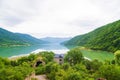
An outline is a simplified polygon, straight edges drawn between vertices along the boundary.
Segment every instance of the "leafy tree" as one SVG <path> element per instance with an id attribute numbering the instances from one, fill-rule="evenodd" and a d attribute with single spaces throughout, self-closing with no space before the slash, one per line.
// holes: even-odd
<path id="1" fill-rule="evenodd" d="M 17 60 L 18 65 L 22 64 L 24 62 L 28 62 L 29 61 L 27 56 L 23 56 L 25 57 L 21 57 L 21 58 Z"/>
<path id="2" fill-rule="evenodd" d="M 56 76 L 57 71 L 58 72 L 60 68 L 58 64 L 53 62 L 49 62 L 51 63 L 46 64 L 45 68 L 45 72 L 50 80 L 56 80 L 55 78 Z"/>
<path id="3" fill-rule="evenodd" d="M 101 77 L 106 79 L 107 80 L 119 80 L 120 78 L 119 74 L 120 76 L 120 67 L 115 65 L 104 65 L 102 66 L 101 66 L 97 74 L 98 74 L 98 77 Z"/>
<path id="4" fill-rule="evenodd" d="M 88 61 L 90 60 L 84 60 L 82 64 L 85 66 L 86 66 L 87 71 L 88 73 L 84 75 L 87 75 L 88 78 L 93 78 L 94 74 L 95 73 L 96 73 L 103 64 L 104 63 L 97 61 L 99 60 L 94 59 L 96 60 Z M 105 65 L 106 65 L 106 64 L 105 63 Z M 85 72 L 85 71 L 84 70 L 84 72 Z"/>
<path id="5" fill-rule="evenodd" d="M 55 80 L 66 80 L 67 78 L 67 74 L 68 76 L 67 72 L 62 69 L 60 69 L 57 73 L 56 71 Z"/>
<path id="6" fill-rule="evenodd" d="M 1 62 L 5 65 L 10 65 L 10 60 L 9 60 L 6 58 L 1 58 L 0 56 L 0 62 Z"/>
<path id="7" fill-rule="evenodd" d="M 68 70 L 70 68 L 70 64 L 69 63 L 66 63 L 62 64 L 62 69 L 64 70 Z"/>
<path id="8" fill-rule="evenodd" d="M 46 73 L 51 73 L 53 71 L 57 72 L 59 68 L 59 65 L 57 63 L 51 62 L 47 64 L 46 63 L 45 70 Z"/>
<path id="9" fill-rule="evenodd" d="M 29 61 L 33 61 L 38 57 L 34 54 L 30 54 L 28 57 L 28 58 Z"/>
<path id="10" fill-rule="evenodd" d="M 70 73 L 67 78 L 67 80 L 82 80 L 81 74 L 78 72 L 73 72 L 75 73 Z"/>
<path id="11" fill-rule="evenodd" d="M 43 51 L 45 52 L 41 52 L 37 55 L 43 56 L 42 57 L 45 62 L 45 63 L 52 62 L 54 58 L 54 54 L 55 53 L 51 52 Z"/>
<path id="12" fill-rule="evenodd" d="M 118 65 L 120 65 L 120 50 L 118 50 L 114 53 L 115 55 L 115 60 Z"/>
<path id="13" fill-rule="evenodd" d="M 64 60 L 72 65 L 80 63 L 83 59 L 83 56 L 81 51 L 79 50 L 81 49 L 73 49 L 69 51 L 68 52 L 64 59 L 66 59 Z"/>
<path id="14" fill-rule="evenodd" d="M 87 70 L 85 65 L 81 64 L 75 64 L 77 65 L 73 66 L 73 69 L 84 74 L 85 73 L 87 73 Z"/>
<path id="15" fill-rule="evenodd" d="M 17 64 L 18 65 L 19 65 L 25 62 L 29 63 L 31 66 L 33 62 L 36 58 L 37 60 L 37 55 L 33 54 L 28 55 L 30 56 L 24 56 L 18 59 L 17 62 L 17 63 L 13 61 L 12 62 L 13 65 Z"/>
<path id="16" fill-rule="evenodd" d="M 13 69 L 15 68 L 9 67 L 5 68 L 0 71 L 0 80 L 24 80 L 24 78 L 21 72 L 19 72 L 15 70 Z"/>
<path id="17" fill-rule="evenodd" d="M 35 73 L 36 75 L 45 74 L 45 66 L 41 65 L 40 65 L 39 66 L 35 68 Z"/>

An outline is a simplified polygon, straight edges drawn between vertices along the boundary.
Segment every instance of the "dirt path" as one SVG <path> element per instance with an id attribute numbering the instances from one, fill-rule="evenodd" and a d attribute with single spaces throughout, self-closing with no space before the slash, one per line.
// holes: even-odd
<path id="1" fill-rule="evenodd" d="M 48 80 L 46 77 L 46 75 L 37 75 L 34 77 L 38 79 L 36 80 Z"/>

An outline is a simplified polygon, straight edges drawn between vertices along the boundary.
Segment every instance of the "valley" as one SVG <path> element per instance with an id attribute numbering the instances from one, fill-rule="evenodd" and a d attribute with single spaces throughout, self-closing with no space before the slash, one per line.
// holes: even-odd
<path id="1" fill-rule="evenodd" d="M 120 36 L 118 35 L 120 32 L 119 30 L 120 26 L 120 21 L 116 21 L 114 22 L 98 28 L 91 32 L 87 33 L 83 35 L 79 35 L 72 38 L 68 38 L 50 37 L 41 38 L 39 39 L 27 34 L 16 33 L 10 32 L 1 28 L 0 29 L 0 58 L 0 64 L 3 66 L 0 66 L 2 69 L 1 73 L 5 72 L 0 79 L 3 80 L 9 78 L 9 76 L 14 75 L 7 80 L 14 79 L 18 79 L 22 80 L 27 79 L 39 80 L 40 78 L 44 79 L 57 80 L 96 80 L 102 79 L 105 80 L 116 80 L 120 79 L 119 76 L 115 77 L 113 76 L 118 75 L 119 75 L 120 71 L 119 66 L 120 65 L 119 60 L 119 52 L 120 54 L 119 48 L 120 50 L 119 43 L 120 45 L 119 40 Z M 63 62 L 61 63 L 55 61 L 55 58 L 59 59 L 57 60 L 59 61 L 63 60 Z M 10 73 L 8 77 L 7 78 L 3 77 L 9 73 Z M 108 73 L 112 74 L 110 77 Z M 114 71 L 109 71 L 109 69 L 113 70 Z M 64 57 L 59 57 L 62 55 Z M 37 63 L 40 62 L 39 64 Z M 107 72 L 102 72 L 105 71 Z M 116 74 L 113 73 L 115 72 Z"/>

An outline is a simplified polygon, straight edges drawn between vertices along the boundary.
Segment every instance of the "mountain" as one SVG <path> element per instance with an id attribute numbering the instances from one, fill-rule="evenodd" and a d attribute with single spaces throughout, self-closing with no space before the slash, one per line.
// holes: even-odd
<path id="1" fill-rule="evenodd" d="M 5 46 L 18 45 L 27 45 L 40 44 L 45 42 L 41 40 L 33 37 L 27 34 L 15 33 L 8 31 L 4 29 L 0 28 L 0 46 Z"/>
<path id="2" fill-rule="evenodd" d="M 52 37 L 44 37 L 46 38 L 42 38 L 40 39 L 49 43 L 61 43 L 70 39 L 72 38 L 64 38 Z"/>
<path id="3" fill-rule="evenodd" d="M 93 49 L 98 50 L 102 50 L 109 51 L 113 52 L 119 49 L 120 49 L 120 20 L 113 22 L 98 28 L 93 31 L 90 32 L 83 35 L 79 35 L 64 43 L 66 45 L 70 45 L 83 46 Z"/>

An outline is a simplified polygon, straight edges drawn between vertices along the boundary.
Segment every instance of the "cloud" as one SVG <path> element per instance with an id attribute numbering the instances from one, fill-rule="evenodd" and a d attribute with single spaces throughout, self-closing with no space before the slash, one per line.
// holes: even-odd
<path id="1" fill-rule="evenodd" d="M 36 15 L 39 14 L 39 10 L 36 9 L 40 6 L 36 6 L 39 5 L 36 3 L 40 0 L 1 0 L 0 3 L 1 3 L 0 10 L 1 14 L 0 12 L 1 19 L 0 22 L 4 22 L 2 23 L 8 26 L 12 26 L 20 23 L 27 20 Z"/>
<path id="2" fill-rule="evenodd" d="M 120 8 L 119 10 L 120 4 L 119 6 L 120 2 L 119 0 L 109 1 L 111 0 L 1 0 L 0 5 L 0 24 L 6 26 L 2 26 L 2 27 L 11 31 L 17 32 L 28 33 L 34 36 L 39 37 L 51 36 L 64 37 L 73 36 L 86 33 L 93 30 L 94 29 L 108 23 L 119 19 L 120 17 L 119 12 L 120 14 Z"/>

